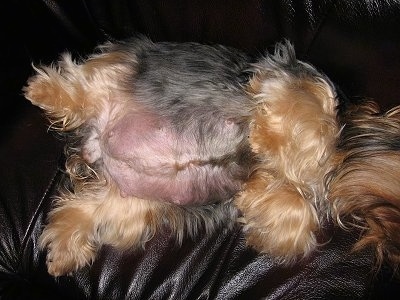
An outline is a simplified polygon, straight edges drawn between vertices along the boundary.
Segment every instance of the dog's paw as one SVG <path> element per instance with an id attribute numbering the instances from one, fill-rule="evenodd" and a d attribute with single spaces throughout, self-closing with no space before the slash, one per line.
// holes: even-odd
<path id="1" fill-rule="evenodd" d="M 316 248 L 317 244 L 315 233 L 318 229 L 318 219 L 311 205 L 304 200 L 296 191 L 288 189 L 282 189 L 270 194 L 264 193 L 257 195 L 253 193 L 247 194 L 237 200 L 237 203 L 243 214 L 242 222 L 243 222 L 248 245 L 260 252 L 270 255 L 275 258 L 278 262 L 286 265 L 291 264 L 308 255 Z"/>
<path id="2" fill-rule="evenodd" d="M 247 244 L 259 252 L 272 256 L 277 262 L 286 265 L 290 265 L 309 255 L 316 246 L 316 240 L 314 232 L 310 230 L 297 228 L 298 229 L 290 228 L 288 232 L 286 229 L 282 229 L 279 223 L 273 224 L 268 223 L 263 228 L 262 224 L 255 227 L 249 226 L 246 227 L 246 236 Z M 282 224 L 282 227 L 287 227 L 287 224 Z M 297 224 L 291 223 L 295 226 Z"/>
<path id="3" fill-rule="evenodd" d="M 96 251 L 95 247 L 87 243 L 85 244 L 81 242 L 78 243 L 71 238 L 69 241 L 63 241 L 56 238 L 50 242 L 47 246 L 47 253 L 46 262 L 49 274 L 56 277 L 64 275 L 68 275 L 86 265 L 88 265 L 93 261 L 95 257 Z"/>
<path id="4" fill-rule="evenodd" d="M 54 109 L 57 105 L 57 100 L 59 103 L 61 97 L 65 92 L 56 81 L 52 80 L 50 76 L 46 73 L 41 70 L 38 74 L 28 79 L 28 85 L 23 88 L 23 91 L 26 98 L 32 102 L 32 104 L 36 105 L 46 110 L 50 110 Z"/>
<path id="5" fill-rule="evenodd" d="M 56 277 L 64 275 L 71 275 L 75 271 L 85 266 L 90 264 L 94 259 L 95 253 L 94 249 L 78 249 L 71 247 L 63 248 L 49 244 L 46 260 L 47 269 L 49 274 Z"/>
<path id="6" fill-rule="evenodd" d="M 50 274 L 56 277 L 64 275 L 69 275 L 73 272 L 83 267 L 92 263 L 96 255 L 97 249 L 97 244 L 89 238 L 88 232 L 72 226 L 67 227 L 52 223 L 47 226 L 39 239 L 40 247 L 47 250 L 46 262 L 49 274 Z"/>
<path id="7" fill-rule="evenodd" d="M 59 130 L 71 130 L 78 127 L 87 120 L 89 114 L 93 112 L 91 108 L 86 106 L 80 99 L 86 99 L 82 88 L 71 86 L 65 80 L 56 70 L 49 68 L 45 68 L 43 69 L 37 69 L 37 74 L 28 79 L 27 86 L 23 87 L 24 96 L 34 105 L 39 107 L 45 111 L 48 118 L 50 119 L 52 127 Z"/>

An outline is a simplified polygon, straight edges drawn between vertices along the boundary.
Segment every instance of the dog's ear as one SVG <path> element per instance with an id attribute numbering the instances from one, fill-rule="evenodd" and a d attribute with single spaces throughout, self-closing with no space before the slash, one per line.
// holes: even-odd
<path id="1" fill-rule="evenodd" d="M 333 203 L 334 217 L 343 226 L 355 226 L 362 229 L 363 235 L 354 248 L 358 249 L 368 246 L 373 246 L 377 252 L 378 266 L 385 261 L 391 264 L 396 268 L 400 263 L 400 128 L 400 106 L 385 113 L 381 113 L 376 103 L 366 102 L 365 104 L 352 107 L 342 118 L 345 123 L 339 142 L 338 167 L 328 176 L 329 198 Z"/>

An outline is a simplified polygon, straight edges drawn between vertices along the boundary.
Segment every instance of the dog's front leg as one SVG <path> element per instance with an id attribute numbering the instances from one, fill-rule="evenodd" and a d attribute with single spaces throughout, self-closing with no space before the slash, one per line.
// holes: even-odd
<path id="1" fill-rule="evenodd" d="M 247 241 L 250 246 L 261 252 L 273 256 L 279 263 L 288 264 L 294 263 L 300 258 L 307 256 L 317 245 L 315 234 L 318 228 L 318 219 L 316 215 L 315 210 L 309 202 L 305 200 L 293 185 L 284 184 L 278 187 L 269 187 L 268 182 L 264 182 L 261 178 L 256 176 L 246 184 L 246 189 L 240 193 L 235 202 L 237 206 L 241 211 L 243 215 L 242 220 L 244 224 Z"/>
<path id="2" fill-rule="evenodd" d="M 169 206 L 155 201 L 148 201 L 133 197 L 121 197 L 119 191 L 115 188 L 107 186 L 107 191 L 65 195 L 59 199 L 56 206 L 49 215 L 49 221 L 40 238 L 40 247 L 48 249 L 47 260 L 48 272 L 55 277 L 68 274 L 90 263 L 95 259 L 97 251 L 103 244 L 108 244 L 121 250 L 143 246 L 154 234 L 157 226 L 162 223 L 164 217 L 163 213 L 168 211 Z"/>

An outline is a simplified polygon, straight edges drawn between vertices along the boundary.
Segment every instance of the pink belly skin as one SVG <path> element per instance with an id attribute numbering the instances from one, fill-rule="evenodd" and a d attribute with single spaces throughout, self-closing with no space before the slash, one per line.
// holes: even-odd
<path id="1" fill-rule="evenodd" d="M 139 112 L 130 112 L 116 121 L 108 124 L 100 137 L 99 145 L 105 173 L 107 177 L 118 185 L 122 197 L 133 196 L 146 199 L 172 202 L 178 204 L 198 204 L 213 201 L 213 195 L 216 191 L 219 198 L 223 197 L 228 198 L 239 189 L 239 183 L 228 175 L 224 167 L 207 163 L 208 157 L 204 157 L 204 150 L 200 148 L 195 138 L 181 133 L 180 136 L 170 123 L 155 114 Z M 229 131 L 236 131 L 235 124 L 222 120 L 221 125 L 222 134 L 226 135 Z M 97 147 L 90 145 L 86 148 L 92 149 Z"/>

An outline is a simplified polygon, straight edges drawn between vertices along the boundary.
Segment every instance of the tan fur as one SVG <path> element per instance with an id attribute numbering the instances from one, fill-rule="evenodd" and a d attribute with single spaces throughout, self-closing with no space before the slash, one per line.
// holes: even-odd
<path id="1" fill-rule="evenodd" d="M 105 103 L 111 100 L 125 101 L 129 96 L 124 94 L 123 88 L 117 78 L 121 78 L 121 74 L 134 76 L 130 68 L 123 66 L 127 61 L 128 57 L 108 53 L 94 56 L 84 64 L 80 65 L 73 61 L 69 54 L 65 54 L 59 62 L 58 68 L 49 67 L 35 68 L 37 74 L 29 78 L 27 86 L 24 89 L 25 97 L 34 104 L 45 110 L 49 118 L 52 122 L 52 128 L 62 131 L 69 131 L 77 128 L 91 118 L 99 115 Z"/>
<path id="2" fill-rule="evenodd" d="M 156 220 L 164 218 L 162 211 L 163 204 L 155 201 L 148 201 L 132 197 L 121 199 L 118 190 L 110 185 L 96 192 L 86 193 L 64 193 L 62 197 L 57 200 L 57 205 L 51 212 L 49 216 L 49 224 L 42 233 L 40 240 L 41 247 L 48 247 L 47 265 L 49 273 L 56 276 L 72 272 L 94 260 L 98 248 L 103 244 L 108 244 L 122 250 L 143 246 L 154 234 L 156 230 Z M 163 208 L 168 210 L 168 205 Z"/>
<path id="3" fill-rule="evenodd" d="M 57 276 L 74 271 L 79 267 L 91 263 L 94 258 L 97 248 L 94 242 L 94 225 L 91 218 L 92 212 L 94 210 L 93 203 L 85 203 L 85 205 L 73 202 L 68 205 L 64 206 L 60 209 L 55 209 L 49 217 L 49 221 L 53 226 L 47 227 L 41 236 L 39 241 L 41 246 L 45 245 L 49 247 L 49 251 L 47 257 L 48 272 L 53 276 Z"/>
<path id="4" fill-rule="evenodd" d="M 252 119 L 250 135 L 250 143 L 255 153 L 257 153 L 259 162 L 249 180 L 236 200 L 236 204 L 242 212 L 249 244 L 259 250 L 277 257 L 284 263 L 294 262 L 300 257 L 308 255 L 317 245 L 316 234 L 319 228 L 321 206 L 326 209 L 324 177 L 332 168 L 331 157 L 339 131 L 336 119 L 336 101 L 334 93 L 326 82 L 317 78 L 299 78 L 289 75 L 265 73 L 261 70 L 250 83 L 250 93 L 257 103 Z"/>
<path id="5" fill-rule="evenodd" d="M 271 255 L 284 263 L 291 263 L 311 253 L 318 245 L 317 237 L 327 217 L 332 217 L 336 224 L 346 230 L 355 227 L 361 230 L 360 238 L 354 246 L 354 252 L 371 246 L 376 252 L 376 263 L 378 268 L 385 262 L 397 270 L 400 263 L 400 105 L 383 114 L 375 102 L 369 101 L 356 105 L 351 105 L 339 116 L 336 107 L 337 103 L 335 93 L 328 83 L 318 75 L 306 77 L 305 72 L 298 76 L 282 69 L 275 70 L 258 66 L 257 72 L 249 84 L 249 92 L 256 103 L 250 126 L 250 144 L 258 159 L 254 171 L 235 201 L 242 213 L 249 245 L 260 251 Z"/>
<path id="6" fill-rule="evenodd" d="M 386 113 L 381 113 L 376 103 L 368 102 L 360 106 L 353 107 L 345 116 L 346 124 L 343 137 L 337 155 L 337 164 L 335 169 L 330 175 L 327 182 L 329 189 L 329 199 L 333 205 L 333 217 L 339 225 L 346 229 L 356 226 L 361 229 L 362 233 L 360 240 L 356 243 L 354 250 L 362 249 L 368 246 L 376 249 L 377 267 L 388 262 L 394 269 L 398 268 L 400 261 L 400 156 L 399 150 L 400 136 L 400 107 L 397 107 Z"/>

